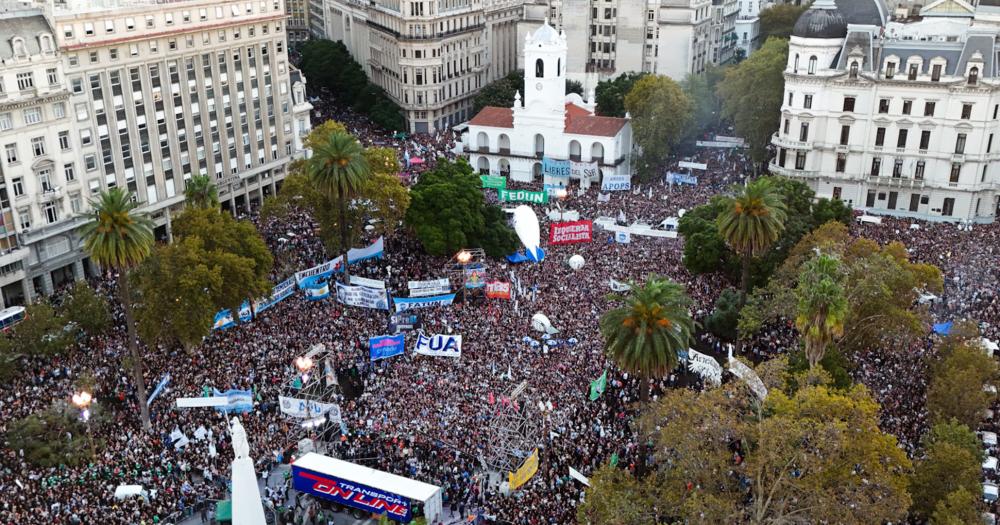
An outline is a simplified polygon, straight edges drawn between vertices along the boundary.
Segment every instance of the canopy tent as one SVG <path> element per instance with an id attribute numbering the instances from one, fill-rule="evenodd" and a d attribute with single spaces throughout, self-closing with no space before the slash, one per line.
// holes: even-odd
<path id="1" fill-rule="evenodd" d="M 933 327 L 933 332 L 940 335 L 946 336 L 950 334 L 954 322 L 948 321 L 949 322 L 934 324 Z"/>
<path id="2" fill-rule="evenodd" d="M 1000 490 L 998 490 L 998 486 L 994 483 L 988 482 L 983 482 L 983 497 L 987 502 L 993 502 L 997 500 L 1000 494 Z"/>
<path id="3" fill-rule="evenodd" d="M 982 440 L 985 445 L 990 446 L 996 446 L 998 442 L 998 438 L 996 433 L 987 431 L 984 431 L 979 433 Z"/>
<path id="4" fill-rule="evenodd" d="M 996 470 L 998 462 L 997 458 L 993 456 L 989 456 L 982 462 L 982 468 L 986 470 Z"/>

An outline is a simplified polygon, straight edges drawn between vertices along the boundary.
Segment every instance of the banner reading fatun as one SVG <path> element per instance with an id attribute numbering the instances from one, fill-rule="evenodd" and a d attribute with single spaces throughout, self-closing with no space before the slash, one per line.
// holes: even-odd
<path id="1" fill-rule="evenodd" d="M 548 202 L 548 194 L 545 192 L 538 192 L 523 190 L 514 190 L 498 189 L 500 202 L 524 202 L 536 204 L 544 204 Z"/>

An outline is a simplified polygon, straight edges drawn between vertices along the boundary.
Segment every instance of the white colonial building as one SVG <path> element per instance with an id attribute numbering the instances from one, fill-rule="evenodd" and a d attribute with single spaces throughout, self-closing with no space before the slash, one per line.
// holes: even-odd
<path id="1" fill-rule="evenodd" d="M 524 48 L 525 74 L 523 99 L 518 92 L 513 108 L 485 107 L 469 122 L 465 136 L 465 148 L 472 166 L 481 172 L 508 175 L 515 180 L 529 182 L 541 179 L 543 158 L 581 162 L 596 162 L 599 170 L 598 177 L 603 174 L 630 175 L 632 136 L 629 119 L 596 116 L 592 90 L 588 102 L 575 94 L 566 95 L 565 87 L 567 55 L 566 35 L 546 23 L 526 37 Z M 600 180 L 594 177 L 578 181 L 585 187 Z"/>
<path id="2" fill-rule="evenodd" d="M 1000 175 L 1000 66 L 998 41 L 1000 13 L 996 0 L 983 0 L 974 8 L 960 0 L 938 0 L 922 10 L 923 20 L 909 24 L 887 23 L 887 10 L 881 0 L 818 0 L 796 23 L 790 43 L 780 126 L 772 141 L 777 150 L 770 171 L 805 181 L 822 197 L 840 199 L 868 212 L 935 220 L 992 222 L 997 215 Z"/>

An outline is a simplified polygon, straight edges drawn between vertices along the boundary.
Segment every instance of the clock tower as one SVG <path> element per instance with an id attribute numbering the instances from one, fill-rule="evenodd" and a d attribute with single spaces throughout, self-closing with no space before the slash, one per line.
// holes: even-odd
<path id="1" fill-rule="evenodd" d="M 524 53 L 524 71 L 523 106 L 514 108 L 516 121 L 519 116 L 537 120 L 558 120 L 558 126 L 561 130 L 565 114 L 565 74 L 567 50 L 567 42 L 565 34 L 558 31 L 551 26 L 546 19 L 542 26 L 525 36 Z"/>

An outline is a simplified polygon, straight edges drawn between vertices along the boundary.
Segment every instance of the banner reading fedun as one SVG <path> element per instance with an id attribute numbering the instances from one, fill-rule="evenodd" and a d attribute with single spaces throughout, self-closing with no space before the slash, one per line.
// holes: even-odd
<path id="1" fill-rule="evenodd" d="M 592 221 L 588 220 L 582 220 L 578 221 L 552 223 L 550 226 L 550 235 L 549 242 L 552 244 L 564 244 L 584 242 L 591 242 L 592 238 Z"/>
<path id="2" fill-rule="evenodd" d="M 516 490 L 530 480 L 537 471 L 539 460 L 537 447 L 533 452 L 515 472 L 508 472 L 508 482 L 510 490 Z"/>

